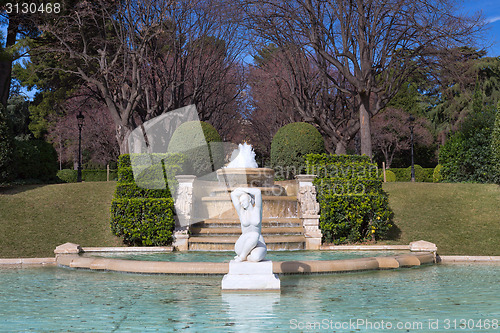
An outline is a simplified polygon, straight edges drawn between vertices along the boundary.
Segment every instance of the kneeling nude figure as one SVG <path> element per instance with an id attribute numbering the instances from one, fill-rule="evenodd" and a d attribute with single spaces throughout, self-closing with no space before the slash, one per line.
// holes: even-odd
<path id="1" fill-rule="evenodd" d="M 242 234 L 237 241 L 235 245 L 235 251 L 237 255 L 234 260 L 239 262 L 247 260 L 254 262 L 258 262 L 263 260 L 267 253 L 267 247 L 261 234 L 262 218 L 262 195 L 260 189 L 256 188 L 238 188 L 231 192 L 231 198 L 237 212 L 241 224 Z"/>

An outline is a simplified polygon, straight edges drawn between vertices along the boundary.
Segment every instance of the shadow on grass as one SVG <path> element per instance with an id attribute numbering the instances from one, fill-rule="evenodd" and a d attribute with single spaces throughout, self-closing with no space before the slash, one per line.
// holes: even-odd
<path id="1" fill-rule="evenodd" d="M 45 186 L 50 185 L 48 184 L 32 184 L 30 185 L 4 185 L 0 186 L 0 194 L 5 195 L 15 195 L 24 192 L 28 191 Z"/>
<path id="2" fill-rule="evenodd" d="M 387 234 L 384 238 L 384 240 L 392 240 L 396 241 L 400 239 L 402 232 L 400 228 L 395 224 L 393 223 Z"/>

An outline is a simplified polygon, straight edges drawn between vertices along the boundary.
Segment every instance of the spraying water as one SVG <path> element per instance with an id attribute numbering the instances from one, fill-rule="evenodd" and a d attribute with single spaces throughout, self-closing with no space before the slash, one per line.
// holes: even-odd
<path id="1" fill-rule="evenodd" d="M 253 150 L 252 146 L 246 143 L 239 144 L 238 149 L 234 150 L 231 156 L 231 162 L 224 168 L 258 168 L 258 165 L 255 159 L 256 154 Z"/>

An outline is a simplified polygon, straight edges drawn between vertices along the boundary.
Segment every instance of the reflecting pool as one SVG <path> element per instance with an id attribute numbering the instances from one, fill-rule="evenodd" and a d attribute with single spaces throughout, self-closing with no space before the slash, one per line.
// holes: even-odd
<path id="1" fill-rule="evenodd" d="M 159 261 L 186 262 L 229 262 L 236 254 L 232 251 L 185 251 L 183 252 L 153 253 L 146 253 L 142 252 L 136 253 L 120 253 L 106 252 L 88 253 L 84 256 L 134 260 Z M 266 260 L 279 261 L 314 260 L 332 260 L 353 259 L 365 257 L 387 256 L 401 254 L 407 254 L 411 252 L 407 251 L 320 251 L 302 250 L 300 251 L 269 251 L 266 256 Z"/>
<path id="2" fill-rule="evenodd" d="M 127 331 L 139 332 L 174 331 L 196 332 L 329 331 L 345 332 L 444 331 L 456 330 L 474 332 L 499 332 L 498 323 L 500 319 L 500 265 L 432 265 L 417 268 L 340 274 L 287 276 L 281 276 L 282 293 L 222 293 L 220 287 L 222 276 L 195 276 L 145 275 L 65 269 L 56 267 L 21 269 L 0 269 L 0 312 L 1 330 L 9 331 L 98 332 Z M 489 329 L 483 328 L 488 321 Z"/>

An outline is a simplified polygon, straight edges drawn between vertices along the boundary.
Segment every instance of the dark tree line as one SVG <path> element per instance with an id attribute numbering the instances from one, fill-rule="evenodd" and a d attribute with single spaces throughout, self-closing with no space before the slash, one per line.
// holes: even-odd
<path id="1" fill-rule="evenodd" d="M 357 137 L 360 142 L 360 152 L 372 157 L 373 137 L 372 119 L 385 109 L 407 83 L 417 78 L 425 83 L 421 91 L 438 90 L 441 97 L 447 76 L 453 81 L 452 73 L 456 73 L 459 81 L 467 67 L 461 68 L 453 50 L 462 45 L 472 46 L 483 27 L 480 16 L 458 16 L 451 0 L 429 0 L 421 1 L 399 0 L 384 1 L 306 0 L 172 1 L 168 0 L 80 1 L 65 0 L 59 15 L 20 17 L 3 14 L 8 30 L 2 68 L 10 68 L 0 72 L 0 89 L 10 82 L 12 61 L 18 55 L 20 32 L 33 37 L 28 44 L 32 62 L 14 68 L 14 74 L 25 86 L 42 89 L 31 107 L 33 123 L 29 126 L 41 135 L 48 130 L 52 112 L 62 117 L 69 112 L 65 103 L 67 99 L 85 92 L 113 122 L 115 135 L 121 153 L 127 152 L 127 137 L 136 126 L 163 113 L 191 104 L 196 104 L 201 119 L 211 122 L 227 140 L 249 137 L 265 151 L 278 127 L 290 122 L 305 121 L 314 125 L 324 137 L 327 149 L 332 153 L 346 153 Z M 254 64 L 246 67 L 240 62 L 246 52 L 256 54 Z M 432 110 L 446 103 L 435 98 Z M 446 112 L 438 111 L 435 119 L 442 119 Z M 431 112 L 422 112 L 422 116 L 432 118 Z"/>

